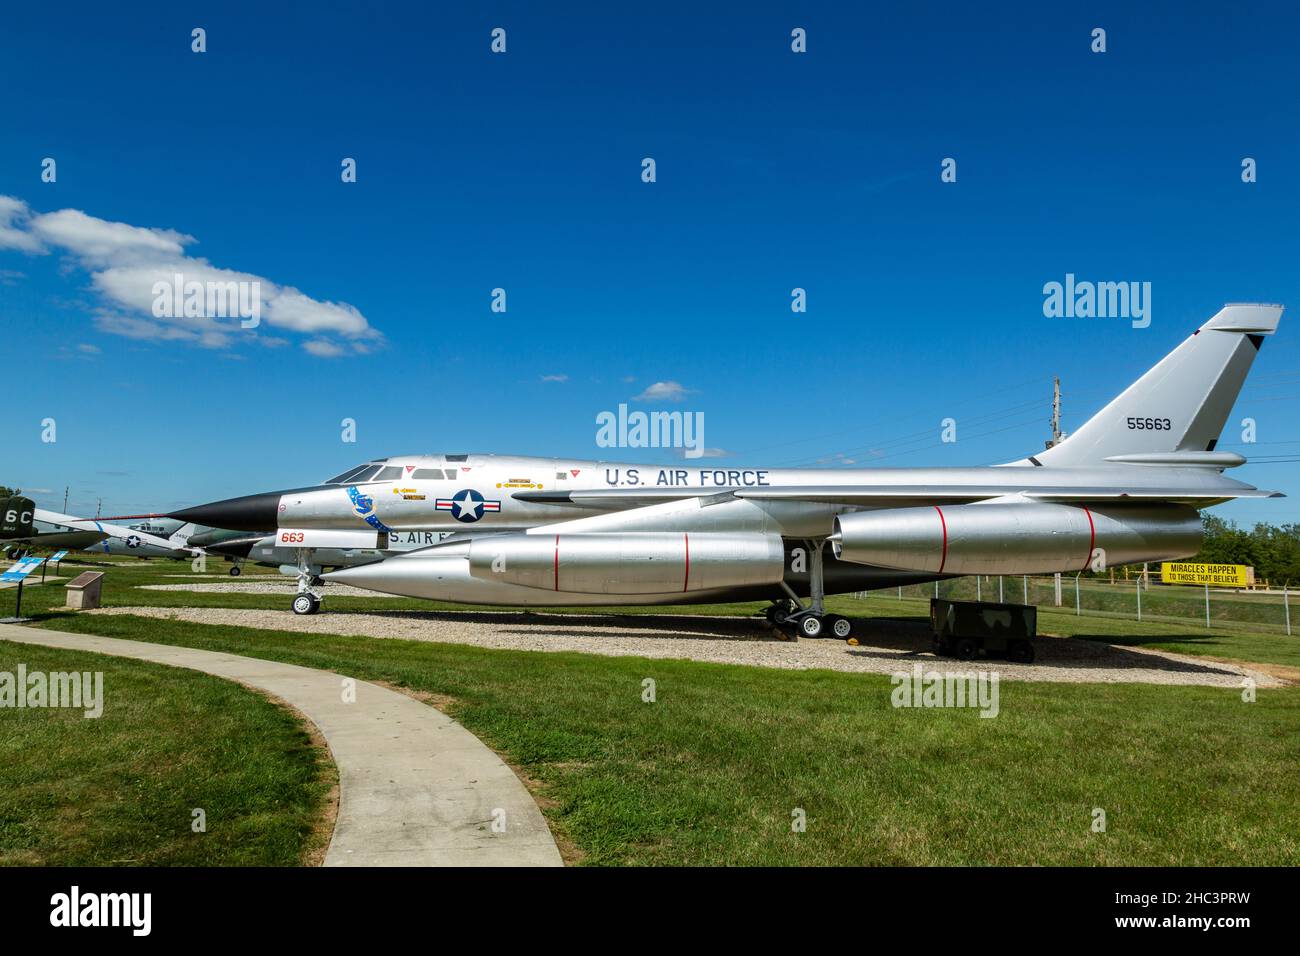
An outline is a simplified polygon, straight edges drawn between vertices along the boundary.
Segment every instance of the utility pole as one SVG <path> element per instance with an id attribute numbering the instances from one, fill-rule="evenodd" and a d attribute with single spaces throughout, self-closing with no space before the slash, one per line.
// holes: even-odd
<path id="1" fill-rule="evenodd" d="M 97 520 L 101 515 L 102 509 L 102 497 L 97 499 L 97 505 L 96 516 Z"/>
<path id="2" fill-rule="evenodd" d="M 65 486 L 65 494 L 63 502 L 63 513 L 66 514 L 67 512 L 67 504 L 70 486 Z"/>
<path id="3" fill-rule="evenodd" d="M 1054 380 L 1052 407 L 1052 414 L 1050 422 L 1053 437 L 1044 445 L 1048 450 L 1061 442 L 1066 436 L 1060 429 L 1060 414 L 1061 408 L 1060 397 L 1060 380 L 1058 376 Z"/>

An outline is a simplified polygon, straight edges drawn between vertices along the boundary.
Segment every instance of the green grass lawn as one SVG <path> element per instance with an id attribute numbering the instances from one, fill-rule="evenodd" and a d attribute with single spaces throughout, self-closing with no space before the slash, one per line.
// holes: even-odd
<path id="1" fill-rule="evenodd" d="M 44 622 L 55 628 L 240 653 L 315 667 L 449 697 L 451 713 L 535 781 L 553 830 L 589 864 L 750 865 L 825 864 L 955 864 L 1294 865 L 1300 862 L 1300 689 L 1263 690 L 1252 704 L 1230 689 L 1136 685 L 1002 683 L 1000 716 L 984 720 L 974 710 L 894 709 L 888 677 L 815 671 L 798 672 L 674 661 L 494 650 L 419 642 L 289 633 L 133 618 L 59 615 Z M 1106 833 L 1091 832 L 1094 807 L 1107 814 Z M 643 679 L 657 682 L 657 702 L 642 702 Z M 806 813 L 807 832 L 791 832 L 795 810 Z"/>
<path id="2" fill-rule="evenodd" d="M 1072 607 L 1058 610 L 1045 605 L 1039 607 L 1039 630 L 1045 634 L 1077 637 L 1119 644 L 1143 646 L 1196 655 L 1300 667 L 1300 616 L 1295 636 L 1249 624 L 1217 624 L 1209 629 L 1193 621 L 1142 620 L 1108 614 L 1074 615 Z M 225 564 L 210 560 L 208 575 L 191 575 L 189 562 L 111 558 L 98 563 L 98 569 L 107 571 L 103 593 L 105 606 L 226 607 L 282 610 L 288 606 L 288 595 L 144 590 L 137 585 L 260 580 L 292 581 L 266 569 L 247 566 L 241 578 L 228 578 Z M 856 618 L 895 618 L 917 626 L 928 625 L 928 598 L 932 585 L 921 588 L 905 588 L 902 602 L 893 589 L 873 592 L 864 598 L 842 595 L 827 598 L 828 610 Z M 386 610 L 447 611 L 486 610 L 478 607 L 395 597 L 341 597 L 326 588 L 326 611 L 359 612 Z M 736 604 L 539 609 L 598 615 L 652 614 L 757 615 L 767 606 L 762 602 Z M 56 583 L 25 590 L 23 607 L 28 614 L 44 612 L 63 603 L 65 589 Z M 968 578 L 941 583 L 941 594 L 962 597 L 974 586 Z M 1006 579 L 1006 598 L 1019 602 L 1022 594 L 1019 579 Z M 0 615 L 12 612 L 13 591 L 0 591 Z M 69 578 L 83 569 L 66 563 L 63 571 Z M 1030 595 L 1046 601 L 1049 593 L 1040 588 Z M 984 589 L 985 598 L 996 598 L 996 589 Z M 1265 598 L 1236 598 L 1241 603 Z M 1067 603 L 1073 600 L 1067 587 Z"/>
<path id="3" fill-rule="evenodd" d="M 317 749 L 295 715 L 239 685 L 192 671 L 101 655 L 0 641 L 0 671 L 15 673 L 20 662 L 30 671 L 102 671 L 105 703 L 102 717 L 87 720 L 80 709 L 0 709 L 0 865 L 74 866 L 127 865 L 295 865 L 322 849 L 329 835 L 320 828 L 334 771 L 326 753 Z M 192 832 L 193 809 L 206 812 L 206 833 Z"/>

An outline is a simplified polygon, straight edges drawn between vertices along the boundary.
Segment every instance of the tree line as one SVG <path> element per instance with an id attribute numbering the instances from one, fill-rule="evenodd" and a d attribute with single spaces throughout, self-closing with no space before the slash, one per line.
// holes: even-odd
<path id="1" fill-rule="evenodd" d="M 1205 512 L 1202 516 L 1205 537 L 1201 551 L 1194 557 L 1186 560 L 1197 562 L 1246 565 L 1254 567 L 1256 580 L 1278 585 L 1300 583 L 1300 523 L 1276 525 L 1259 522 L 1250 530 L 1239 528 L 1235 523 Z"/>

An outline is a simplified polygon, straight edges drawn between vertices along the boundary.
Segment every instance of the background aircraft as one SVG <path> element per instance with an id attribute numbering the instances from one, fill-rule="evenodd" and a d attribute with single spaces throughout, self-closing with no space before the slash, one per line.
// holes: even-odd
<path id="1" fill-rule="evenodd" d="M 31 536 L 34 532 L 33 526 L 35 507 L 33 500 L 5 488 L 0 490 L 0 545 L 9 550 L 11 541 Z"/>
<path id="2" fill-rule="evenodd" d="M 369 461 L 316 486 L 226 500 L 179 511 L 173 517 L 231 529 L 276 529 L 274 546 L 295 551 L 299 586 L 293 610 L 313 614 L 320 606 L 312 554 L 330 550 L 387 551 L 394 534 L 450 532 L 443 540 L 404 554 L 324 574 L 324 578 L 388 593 L 459 602 L 505 605 L 688 603 L 772 599 L 771 619 L 813 638 L 827 626 L 839 638 L 850 635 L 849 620 L 824 614 L 824 595 L 969 574 L 1069 572 L 1194 555 L 1202 541 L 1199 509 L 1237 498 L 1274 496 L 1222 474 L 1246 459 L 1214 448 L 1264 336 L 1276 332 L 1281 306 L 1230 304 L 1205 323 L 1147 373 L 1067 438 L 1027 458 L 993 467 L 826 470 L 671 467 L 484 455 L 417 456 Z"/>
<path id="3" fill-rule="evenodd" d="M 187 545 L 191 525 L 182 521 L 171 535 L 164 537 L 101 519 L 85 519 L 37 508 L 33 512 L 30 534 L 12 536 L 6 543 L 24 549 L 39 548 L 62 548 L 93 553 L 150 557 L 188 558 L 200 552 Z"/>

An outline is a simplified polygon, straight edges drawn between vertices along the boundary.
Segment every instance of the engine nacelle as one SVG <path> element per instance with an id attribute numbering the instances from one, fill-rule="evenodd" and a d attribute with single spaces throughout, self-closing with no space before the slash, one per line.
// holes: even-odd
<path id="1" fill-rule="evenodd" d="M 780 583 L 784 572 L 784 553 L 781 536 L 751 533 L 648 533 L 512 534 L 475 538 L 470 543 L 468 559 L 471 576 L 483 579 L 560 592 L 595 594 L 661 594 Z"/>
<path id="2" fill-rule="evenodd" d="M 1204 535 L 1198 513 L 1190 507 L 1168 504 L 1143 506 L 1107 505 L 1098 508 L 1042 502 L 1014 502 L 907 508 L 842 514 L 835 519 L 834 554 L 842 560 L 887 568 L 943 574 L 1015 574 L 1089 570 L 1098 551 L 1105 566 L 1144 561 L 1166 560 L 1196 554 Z"/>

